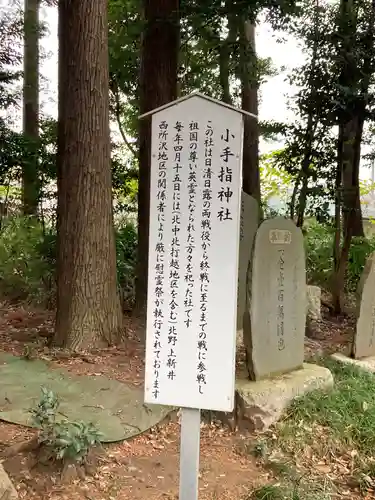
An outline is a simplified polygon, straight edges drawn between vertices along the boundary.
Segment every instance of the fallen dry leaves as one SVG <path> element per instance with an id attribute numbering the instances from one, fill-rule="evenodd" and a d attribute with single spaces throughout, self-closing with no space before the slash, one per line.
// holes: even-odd
<path id="1" fill-rule="evenodd" d="M 84 481 L 75 480 L 69 485 L 62 485 L 58 468 L 36 466 L 30 453 L 5 459 L 3 464 L 15 484 L 21 499 L 40 500 L 88 500 L 173 499 L 178 497 L 179 461 L 179 418 L 175 416 L 173 420 L 131 440 L 105 447 L 105 454 L 98 457 L 98 464 L 94 476 L 87 476 Z M 63 351 L 46 348 L 46 340 L 53 332 L 53 314 L 42 310 L 12 306 L 4 302 L 0 307 L 0 350 L 23 356 L 25 343 L 31 346 L 32 356 L 48 361 L 51 367 L 59 366 L 77 374 L 94 375 L 98 374 L 137 386 L 143 384 L 144 362 L 144 348 L 139 339 L 139 324 L 131 318 L 126 318 L 128 338 L 124 345 L 72 357 Z M 199 494 L 201 500 L 242 498 L 254 486 L 270 477 L 269 473 L 259 471 L 253 458 L 240 456 L 236 451 L 236 444 L 239 437 L 219 426 L 202 424 Z M 21 442 L 32 437 L 32 430 L 9 424 L 0 421 L 0 452 L 12 443 Z"/>
<path id="2" fill-rule="evenodd" d="M 43 468 L 34 464 L 31 455 L 26 454 L 6 459 L 4 465 L 15 484 L 21 499 L 40 500 L 150 500 L 170 500 L 178 498 L 179 461 L 179 429 L 178 416 L 171 420 L 129 441 L 106 446 L 105 453 L 98 456 L 98 465 L 93 476 L 87 476 L 84 481 L 74 480 L 70 485 L 62 484 L 59 470 L 53 467 Z M 23 355 L 25 343 L 32 344 L 34 355 L 49 362 L 53 366 L 62 366 L 77 374 L 99 374 L 137 386 L 142 385 L 144 369 L 144 347 L 139 340 L 142 336 L 141 325 L 130 317 L 125 318 L 127 325 L 128 339 L 124 345 L 78 356 L 72 357 L 61 351 L 48 349 L 45 341 L 53 332 L 53 313 L 24 306 L 13 306 L 5 302 L 0 304 L 0 350 L 17 355 Z M 264 467 L 249 452 L 240 454 L 243 442 L 252 442 L 254 437 L 235 434 L 218 425 L 201 425 L 201 458 L 199 482 L 199 500 L 232 500 L 245 498 L 255 488 L 273 480 L 275 473 Z M 353 458 L 351 454 L 346 457 L 327 457 L 327 462 L 318 461 L 312 450 L 306 449 L 303 453 L 303 465 L 317 478 L 326 476 L 338 481 L 350 474 Z M 341 346 L 347 344 L 348 334 L 339 326 L 324 322 L 319 334 L 324 337 L 307 343 L 307 354 L 312 355 L 325 346 L 334 343 Z M 32 437 L 32 430 L 0 422 L 0 452 L 11 443 L 19 442 Z M 356 499 L 358 491 L 344 487 L 340 489 L 342 497 Z M 238 364 L 242 365 L 244 361 L 244 349 L 239 349 Z M 369 493 L 368 499 L 375 498 Z"/>

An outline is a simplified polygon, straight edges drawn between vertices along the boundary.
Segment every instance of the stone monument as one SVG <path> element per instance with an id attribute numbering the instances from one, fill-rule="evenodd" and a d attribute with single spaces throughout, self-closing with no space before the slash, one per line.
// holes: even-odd
<path id="1" fill-rule="evenodd" d="M 333 386 L 333 377 L 329 370 L 325 367 L 304 363 L 304 342 L 307 305 L 306 296 L 307 287 L 306 282 L 304 245 L 302 232 L 292 221 L 281 217 L 264 221 L 257 231 L 253 253 L 251 278 L 248 282 L 247 307 L 244 317 L 244 339 L 246 343 L 248 373 L 239 373 L 236 383 L 237 401 L 236 414 L 239 422 L 244 422 L 246 426 L 252 430 L 263 430 L 279 419 L 283 412 L 294 399 L 310 391 Z"/>
<path id="2" fill-rule="evenodd" d="M 307 311 L 306 326 L 306 336 L 312 338 L 318 333 L 319 335 L 321 320 L 322 322 L 321 305 L 321 291 L 320 287 L 312 285 L 308 285 L 306 289 L 307 293 L 307 306 L 306 313 Z"/>
<path id="3" fill-rule="evenodd" d="M 375 254 L 372 254 L 367 260 L 359 285 L 358 296 L 359 302 L 358 306 L 359 312 L 353 346 L 353 356 L 357 359 L 373 356 L 375 356 Z"/>
<path id="4" fill-rule="evenodd" d="M 350 363 L 371 372 L 375 372 L 375 252 L 369 256 L 367 260 L 357 288 L 357 319 L 356 330 L 354 336 L 352 349 L 350 358 L 341 354 L 334 354 L 333 358 L 344 363 Z"/>
<path id="5" fill-rule="evenodd" d="M 304 341 L 306 314 L 306 284 L 305 261 L 303 238 L 301 230 L 290 220 L 280 217 L 263 222 L 256 235 L 253 263 L 250 312 L 253 333 L 252 338 L 252 360 L 254 375 L 256 380 L 291 371 L 302 367 L 304 359 Z"/>
<path id="6" fill-rule="evenodd" d="M 251 280 L 251 264 L 254 240 L 258 226 L 259 216 L 259 206 L 257 201 L 251 196 L 242 191 L 241 208 L 240 231 L 239 260 L 238 285 L 237 314 L 237 344 L 242 343 L 244 315 L 246 307 L 247 287 L 248 280 Z"/>

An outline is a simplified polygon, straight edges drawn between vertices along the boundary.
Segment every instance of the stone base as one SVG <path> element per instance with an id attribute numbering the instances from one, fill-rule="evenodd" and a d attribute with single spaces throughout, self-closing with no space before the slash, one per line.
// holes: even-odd
<path id="1" fill-rule="evenodd" d="M 336 353 L 331 356 L 331 358 L 338 362 L 345 364 L 350 364 L 358 368 L 366 371 L 371 373 L 375 373 L 375 356 L 368 357 L 359 359 L 355 359 L 344 355 L 340 353 Z"/>
<path id="2" fill-rule="evenodd" d="M 330 371 L 324 367 L 312 364 L 304 363 L 303 368 L 271 379 L 267 379 L 259 381 L 250 381 L 240 377 L 236 382 L 236 412 L 237 422 L 240 426 L 244 426 L 252 431 L 261 431 L 265 430 L 280 419 L 284 411 L 294 399 L 301 397 L 307 393 L 317 389 L 325 389 L 333 386 L 333 377 Z"/>

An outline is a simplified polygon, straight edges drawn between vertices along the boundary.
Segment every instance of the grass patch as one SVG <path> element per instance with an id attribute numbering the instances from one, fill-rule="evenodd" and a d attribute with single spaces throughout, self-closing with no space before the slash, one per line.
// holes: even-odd
<path id="1" fill-rule="evenodd" d="M 254 491 L 247 500 L 331 500 L 331 494 L 329 491 L 325 491 L 325 488 L 311 483 L 304 484 L 296 482 L 293 484 L 288 483 L 282 484 L 271 484 L 263 486 Z"/>
<path id="2" fill-rule="evenodd" d="M 285 496 L 287 492 L 286 493 L 285 488 L 278 485 L 267 485 L 259 488 L 252 493 L 250 499 L 259 500 L 282 500 L 287 497 Z M 293 497 L 288 497 L 291 498 Z"/>
<path id="3" fill-rule="evenodd" d="M 349 365 L 343 365 L 331 359 L 324 359 L 319 362 L 330 369 L 334 376 L 335 388 L 325 391 L 318 390 L 307 395 L 294 402 L 284 419 L 259 441 L 256 446 L 257 451 L 268 449 L 268 456 L 264 463 L 272 463 L 272 456 L 281 454 L 294 462 L 300 472 L 305 470 L 312 479 L 329 477 L 330 482 L 340 486 L 350 486 L 363 492 L 375 489 L 375 376 Z M 280 498 L 290 499 L 311 498 L 295 496 L 292 490 L 291 495 Z M 264 499 L 279 499 L 270 493 Z M 284 476 L 275 470 L 275 476 Z M 329 498 L 317 496 L 312 498 Z M 288 479 L 294 481 L 293 476 Z"/>
<path id="4" fill-rule="evenodd" d="M 329 478 L 312 477 L 311 471 L 298 467 L 292 457 L 288 457 L 276 450 L 267 449 L 265 442 L 262 441 L 254 447 L 253 445 L 251 453 L 257 457 L 261 461 L 264 468 L 269 470 L 276 479 L 274 483 L 267 484 L 260 487 L 251 493 L 245 500 L 331 500 L 333 493 L 336 489 Z M 263 453 L 258 453 L 261 448 Z"/>
<path id="5" fill-rule="evenodd" d="M 316 426 L 324 428 L 325 436 L 329 438 L 329 443 L 334 442 L 337 448 L 345 450 L 356 449 L 359 453 L 373 455 L 375 448 L 375 377 L 353 366 L 344 365 L 330 359 L 325 359 L 324 364 L 334 374 L 335 384 L 334 388 L 325 392 L 321 391 L 315 391 L 296 401 L 290 409 L 286 417 L 278 426 L 280 440 L 288 442 L 290 438 L 295 439 L 296 435 L 304 440 L 312 437 L 312 442 L 316 442 L 317 436 L 315 432 Z M 318 444 L 323 446 L 323 442 Z"/>

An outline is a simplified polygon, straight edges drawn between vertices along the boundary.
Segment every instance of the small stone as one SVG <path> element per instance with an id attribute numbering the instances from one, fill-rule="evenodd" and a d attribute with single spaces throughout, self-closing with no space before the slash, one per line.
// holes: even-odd
<path id="1" fill-rule="evenodd" d="M 308 285 L 307 288 L 307 316 L 310 320 L 317 321 L 321 321 L 322 318 L 321 313 L 321 289 L 317 286 Z"/>
<path id="2" fill-rule="evenodd" d="M 70 484 L 79 478 L 78 473 L 76 466 L 74 465 L 76 464 L 68 463 L 66 464 L 65 464 L 61 475 L 61 479 L 64 484 Z"/>
<path id="3" fill-rule="evenodd" d="M 14 486 L 9 477 L 5 471 L 2 465 L 0 463 L 0 499 L 3 500 L 16 500 L 19 498 L 16 490 Z"/>

